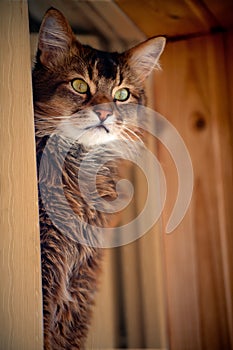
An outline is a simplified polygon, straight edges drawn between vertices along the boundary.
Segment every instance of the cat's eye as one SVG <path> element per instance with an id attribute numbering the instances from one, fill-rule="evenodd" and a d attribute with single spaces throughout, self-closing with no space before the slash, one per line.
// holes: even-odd
<path id="1" fill-rule="evenodd" d="M 87 93 L 88 89 L 89 89 L 88 85 L 84 80 L 80 79 L 74 79 L 71 83 L 72 86 L 75 91 L 81 94 L 83 94 Z"/>
<path id="2" fill-rule="evenodd" d="M 119 101 L 123 101 L 122 102 L 127 100 L 129 97 L 130 93 L 128 89 L 126 88 L 122 88 L 120 89 L 115 92 L 114 99 Z"/>

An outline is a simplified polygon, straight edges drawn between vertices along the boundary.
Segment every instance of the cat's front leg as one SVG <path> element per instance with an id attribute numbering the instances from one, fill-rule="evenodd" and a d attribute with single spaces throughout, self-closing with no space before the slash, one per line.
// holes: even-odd
<path id="1" fill-rule="evenodd" d="M 91 311 L 94 301 L 94 294 L 96 290 L 98 273 L 102 252 L 98 249 L 84 247 L 64 236 L 55 230 L 51 230 L 43 235 L 41 241 L 42 268 L 43 288 L 44 329 L 44 349 L 48 350 L 73 349 L 79 349 L 83 348 L 91 318 Z"/>

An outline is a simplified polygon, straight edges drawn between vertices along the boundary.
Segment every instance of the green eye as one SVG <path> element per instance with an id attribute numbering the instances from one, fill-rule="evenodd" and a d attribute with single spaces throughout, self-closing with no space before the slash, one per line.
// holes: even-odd
<path id="1" fill-rule="evenodd" d="M 85 94 L 88 90 L 89 89 L 88 85 L 84 80 L 80 79 L 74 79 L 71 83 L 74 90 L 79 93 L 81 94 Z"/>
<path id="2" fill-rule="evenodd" d="M 124 88 L 122 88 L 120 89 L 115 92 L 114 99 L 120 101 L 126 101 L 129 97 L 130 94 L 128 89 Z"/>

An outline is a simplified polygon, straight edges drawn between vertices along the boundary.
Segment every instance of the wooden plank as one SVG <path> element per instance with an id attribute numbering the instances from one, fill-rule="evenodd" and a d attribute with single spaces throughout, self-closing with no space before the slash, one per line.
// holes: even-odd
<path id="1" fill-rule="evenodd" d="M 167 344 L 167 325 L 166 321 L 165 286 L 164 249 L 163 244 L 161 222 L 161 217 L 158 220 L 148 232 L 144 232 L 144 234 L 137 242 L 137 259 L 139 262 L 138 267 L 140 279 L 139 286 L 141 295 L 142 323 L 143 344 L 145 348 L 166 348 Z M 135 183 L 136 189 L 136 201 L 137 215 L 142 211 L 148 198 L 148 192 L 146 180 L 152 183 L 152 188 L 149 189 L 151 198 L 147 211 L 143 218 L 139 221 L 139 230 L 143 230 L 144 223 L 150 221 L 150 217 L 153 217 L 155 212 L 159 212 L 161 205 L 161 185 L 158 180 L 160 177 L 158 170 L 151 168 L 144 167 L 143 174 L 140 172 L 136 173 L 136 179 Z M 150 119 L 150 126 L 152 135 L 148 135 L 146 142 L 148 148 L 157 158 L 157 140 L 152 136 L 154 132 L 154 121 Z M 149 79 L 147 87 L 148 105 L 153 108 L 153 101 L 151 92 L 153 92 L 153 80 Z M 150 159 L 144 159 L 145 164 L 150 163 Z"/>
<path id="2" fill-rule="evenodd" d="M 116 0 L 116 2 L 120 7 L 135 24 L 148 36 L 164 35 L 171 36 L 177 36 L 197 33 L 206 32 L 215 24 L 215 18 L 213 18 L 206 8 L 202 6 L 200 2 L 184 0 L 179 2 L 172 0 L 165 1 L 161 0 L 156 1 L 146 0 L 147 1 L 136 0 L 132 1 L 128 0 Z"/>
<path id="3" fill-rule="evenodd" d="M 143 311 L 142 309 L 141 288 L 141 284 L 139 272 L 140 269 L 138 256 L 137 241 L 130 244 L 121 247 L 121 260 L 122 284 L 123 288 L 121 292 L 123 295 L 123 315 L 125 322 L 125 327 L 124 331 L 125 337 L 124 341 L 126 346 L 131 349 L 136 348 L 143 348 L 144 346 L 143 319 L 142 315 Z"/>
<path id="4" fill-rule="evenodd" d="M 204 0 L 203 3 L 205 3 L 209 10 L 215 17 L 218 21 L 221 26 L 225 28 L 233 28 L 233 4 L 232 0 L 226 0 L 222 1 L 214 0 L 216 1 L 210 0 Z"/>
<path id="5" fill-rule="evenodd" d="M 104 254 L 103 265 L 103 269 L 102 274 L 100 278 L 99 290 L 96 296 L 95 307 L 93 311 L 93 318 L 88 337 L 86 344 L 87 349 L 109 349 L 117 347 L 117 289 L 115 284 L 117 281 L 117 276 L 115 276 L 115 271 L 114 267 L 115 263 L 115 254 L 114 249 L 106 249 Z"/>
<path id="6" fill-rule="evenodd" d="M 0 74 L 1 117 L 0 140 L 1 155 L 0 162 L 1 196 L 1 220 L 0 265 L 1 272 L 0 305 L 0 348 L 8 350 L 22 349 L 20 350 L 42 349 L 42 308 L 40 262 L 40 251 L 38 219 L 36 173 L 33 112 L 32 103 L 31 73 L 27 7 L 27 1 L 0 1 L 0 8 L 1 17 L 0 26 L 0 39 L 1 43 L 0 58 L 1 63 Z"/>
<path id="7" fill-rule="evenodd" d="M 162 240 L 161 223 L 156 224 L 149 232 L 138 241 L 138 258 L 140 262 L 139 268 L 140 270 L 140 284 L 142 300 L 143 329 L 144 339 L 144 348 L 166 348 L 168 342 L 167 335 L 165 295 L 166 295 L 164 282 L 165 274 L 163 255 L 163 247 Z"/>
<path id="8" fill-rule="evenodd" d="M 40 0 L 39 2 L 33 1 L 29 1 L 29 11 L 32 18 L 40 23 L 45 12 L 51 5 L 60 10 L 65 15 L 78 37 L 80 33 L 85 33 L 86 36 L 94 35 L 98 35 L 99 41 L 93 42 L 95 48 L 115 51 L 117 50 L 122 51 L 129 45 L 135 44 L 144 39 L 144 36 L 137 26 L 125 16 L 124 12 L 120 9 L 114 1 L 76 1 L 68 0 L 70 1 L 53 0 L 52 3 L 47 0 Z"/>
<path id="9" fill-rule="evenodd" d="M 232 206 L 233 180 L 233 94 L 233 85 L 232 87 L 233 71 L 232 63 L 233 57 L 233 32 L 229 32 L 222 37 L 222 41 L 216 40 L 211 52 L 215 53 L 215 60 L 212 61 L 212 66 L 215 72 L 214 76 L 215 86 L 212 86 L 212 99 L 217 101 L 214 111 L 215 120 L 218 124 L 218 131 L 215 136 L 216 142 L 216 154 L 218 155 L 219 163 L 217 167 L 219 180 L 218 191 L 219 207 L 221 231 L 221 243 L 223 263 L 224 281 L 224 285 L 228 319 L 228 323 L 230 332 L 231 345 L 233 349 L 233 260 L 233 244 L 232 229 L 233 225 Z M 224 67 L 223 74 L 225 78 L 225 86 L 219 83 L 219 63 Z M 224 57 L 220 56 L 222 51 L 224 51 Z M 219 46 L 220 51 L 216 50 Z M 222 108 L 223 105 L 226 109 Z"/>
<path id="10" fill-rule="evenodd" d="M 170 235 L 165 237 L 165 253 L 170 345 L 172 349 L 228 349 L 232 348 L 231 338 L 232 334 L 231 320 L 232 312 L 231 290 L 232 286 L 232 260 L 229 256 L 229 248 L 232 252 L 232 218 L 230 205 L 232 184 L 232 126 L 230 122 L 227 86 L 228 73 L 224 69 L 225 64 L 223 40 L 221 36 L 213 37 L 209 36 L 201 38 L 169 44 L 162 58 L 163 72 L 157 76 L 155 95 L 157 110 L 169 119 L 181 134 L 189 150 L 193 164 L 195 179 L 195 185 L 190 209 L 180 226 Z M 176 191 L 173 187 L 174 181 L 177 177 L 176 170 L 165 150 L 161 146 L 160 157 L 169 183 L 167 205 L 164 212 L 164 219 L 166 223 L 174 202 Z"/>

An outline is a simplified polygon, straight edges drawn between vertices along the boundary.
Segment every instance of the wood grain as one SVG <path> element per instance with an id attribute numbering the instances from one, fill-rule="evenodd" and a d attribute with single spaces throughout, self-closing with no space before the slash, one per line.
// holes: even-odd
<path id="1" fill-rule="evenodd" d="M 233 26 L 233 4 L 232 0 L 217 1 L 209 0 L 204 0 L 203 3 L 205 3 L 209 10 L 213 15 L 222 27 L 227 28 L 232 30 Z"/>
<path id="2" fill-rule="evenodd" d="M 120 7 L 144 33 L 148 36 L 165 35 L 173 37 L 198 33 L 207 32 L 212 27 L 218 26 L 218 23 L 206 6 L 205 7 L 201 1 L 186 0 L 178 1 L 171 0 L 165 1 L 160 0 L 158 1 L 149 0 L 143 1 L 137 0 L 133 1 L 129 0 L 115 0 Z"/>
<path id="3" fill-rule="evenodd" d="M 129 349 L 140 348 L 165 348 L 167 344 L 166 318 L 164 278 L 163 249 L 160 220 L 147 232 L 143 231 L 144 223 L 148 222 L 148 218 L 154 215 L 160 205 L 160 188 L 156 187 L 158 175 L 155 169 L 144 167 L 143 171 L 133 168 L 134 189 L 135 201 L 134 206 L 128 208 L 128 212 L 124 212 L 124 216 L 130 220 L 137 217 L 142 211 L 148 198 L 147 182 L 149 179 L 154 183 L 153 193 L 150 193 L 152 199 L 148 206 L 148 209 L 135 227 L 135 232 L 144 233 L 141 238 L 134 242 L 120 248 L 120 259 L 122 267 L 121 271 L 123 290 L 123 313 L 125 318 L 126 338 L 126 343 Z M 155 140 L 148 139 L 147 147 L 152 151 L 156 148 Z M 144 155 L 144 164 L 150 162 Z M 148 87 L 152 88 L 152 84 Z"/>
<path id="4" fill-rule="evenodd" d="M 23 1 L 0 1 L 0 8 L 1 17 L 0 26 L 0 38 L 1 42 L 0 59 L 1 63 L 0 74 L 1 117 L 0 140 L 1 155 L 0 162 L 1 220 L 0 263 L 1 272 L 0 305 L 0 348 L 6 350 L 20 350 L 42 349 L 42 310 L 40 264 L 40 251 L 38 219 L 36 175 L 34 133 L 32 100 L 30 55 L 27 10 L 27 3 Z"/>
<path id="5" fill-rule="evenodd" d="M 169 44 L 162 58 L 163 71 L 156 77 L 157 83 L 155 90 L 155 95 L 157 110 L 169 119 L 177 129 L 187 145 L 192 160 L 195 179 L 192 201 L 189 210 L 180 226 L 170 235 L 165 235 L 164 240 L 165 244 L 166 278 L 169 336 L 171 349 L 217 349 L 232 349 L 232 256 L 232 210 L 232 116 L 230 112 L 229 86 L 232 80 L 232 72 L 226 64 L 226 60 L 232 62 L 228 52 L 224 47 L 225 36 L 218 35 L 214 37 L 210 36 Z M 176 196 L 176 187 L 173 180 L 177 178 L 176 170 L 168 154 L 161 145 L 160 150 L 160 159 L 165 171 L 168 184 L 168 194 L 167 203 L 164 213 L 164 220 L 166 223 Z"/>
<path id="6" fill-rule="evenodd" d="M 165 1 L 159 0 L 155 1 L 151 0 L 146 0 L 142 1 L 138 0 L 115 0 L 118 5 L 141 30 L 143 32 L 148 36 L 165 35 L 169 37 L 178 37 L 183 36 L 198 35 L 209 32 L 233 27 L 233 2 L 230 0 L 222 1 L 217 1 L 207 0 L 203 1 L 191 0 L 184 0 L 180 1 L 172 0 Z"/>
<path id="7" fill-rule="evenodd" d="M 112 249 L 106 249 L 104 253 L 103 269 L 102 274 L 100 280 L 99 289 L 96 296 L 95 302 L 95 306 L 93 312 L 93 318 L 87 340 L 86 345 L 87 349 L 114 349 L 117 345 L 117 338 L 118 334 L 117 329 L 117 285 L 116 287 L 117 278 L 115 274 L 115 251 Z"/>
<path id="8" fill-rule="evenodd" d="M 220 172 L 220 176 L 223 180 L 220 188 L 222 201 L 220 201 L 222 237 L 223 259 L 225 296 L 227 304 L 228 320 L 229 328 L 233 330 L 233 253 L 232 255 L 233 247 L 233 240 L 232 229 L 233 225 L 232 206 L 232 199 L 231 195 L 233 192 L 233 145 L 233 87 L 232 83 L 233 77 L 233 69 L 232 65 L 233 55 L 233 32 L 231 31 L 223 36 L 222 48 L 224 49 L 224 60 L 223 65 L 226 78 L 226 88 L 222 90 L 221 85 L 217 84 L 217 89 L 219 96 L 220 105 L 225 102 L 227 107 L 225 117 L 226 123 L 220 123 L 220 137 L 218 138 L 219 144 L 219 154 L 221 162 Z M 233 347 L 233 331 L 230 333 L 232 349 Z M 220 111 L 216 110 L 216 114 L 222 119 L 223 115 L 220 116 Z M 219 60 L 215 61 L 215 65 L 219 68 Z"/>

